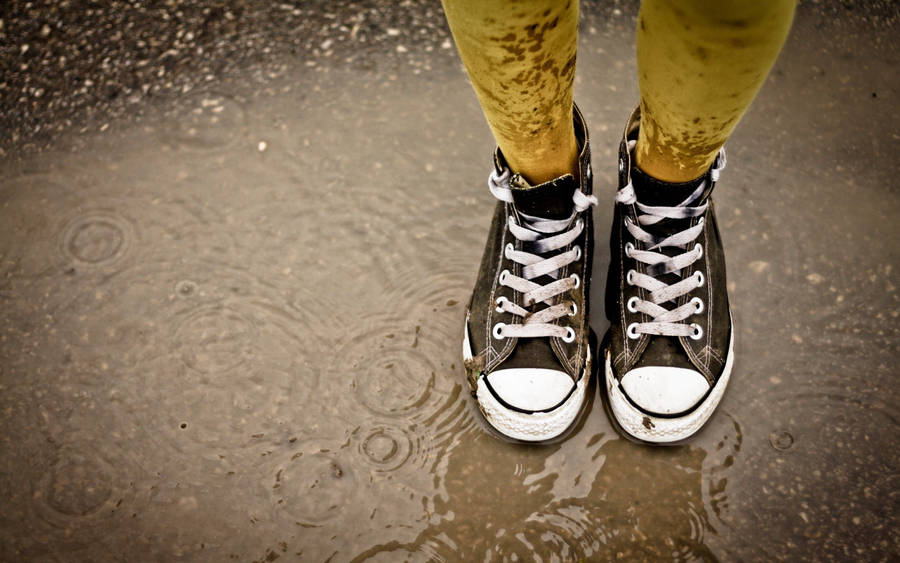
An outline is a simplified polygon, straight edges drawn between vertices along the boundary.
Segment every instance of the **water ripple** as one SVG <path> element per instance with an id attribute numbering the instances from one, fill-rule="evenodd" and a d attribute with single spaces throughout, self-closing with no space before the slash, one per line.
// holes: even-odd
<path id="1" fill-rule="evenodd" d="M 196 262 L 182 264 L 152 263 L 127 271 L 127 278 L 138 280 L 151 271 L 159 283 L 118 285 L 113 292 L 120 314 L 125 310 L 142 320 L 140 343 L 129 356 L 128 373 L 142 374 L 123 386 L 136 416 L 162 446 L 181 452 L 201 451 L 205 454 L 264 450 L 272 437 L 290 433 L 290 428 L 313 422 L 325 405 L 317 402 L 321 368 L 315 361 L 321 349 L 320 340 L 328 337 L 329 320 L 316 312 L 327 304 L 310 299 L 303 311 L 290 307 L 281 292 L 247 272 L 212 263 Z"/>
<path id="2" fill-rule="evenodd" d="M 354 438 L 357 442 L 357 450 L 363 460 L 377 471 L 386 473 L 395 471 L 411 460 L 418 457 L 422 437 L 414 434 L 409 430 L 387 424 L 375 424 L 369 427 L 358 429 L 354 434 Z"/>
<path id="3" fill-rule="evenodd" d="M 340 441 L 321 438 L 308 438 L 296 443 L 295 452 L 288 458 L 278 464 L 273 475 L 267 483 L 276 511 L 285 513 L 301 527 L 315 527 L 338 517 L 349 507 L 354 509 L 351 503 L 356 496 L 359 485 L 354 464 L 343 455 Z"/>
<path id="4" fill-rule="evenodd" d="M 52 529 L 59 530 L 53 535 L 72 547 L 83 547 L 96 542 L 107 535 L 110 529 L 124 525 L 147 501 L 146 495 L 134 488 L 142 473 L 134 467 L 127 453 L 107 442 L 102 442 L 79 431 L 66 436 L 53 461 L 34 483 L 33 496 L 33 507 L 39 519 Z"/>
<path id="5" fill-rule="evenodd" d="M 98 267 L 112 265 L 126 255 L 132 245 L 134 237 L 134 230 L 130 221 L 110 210 L 91 210 L 80 213 L 66 225 L 60 236 L 60 249 L 64 257 L 83 267 Z"/>
<path id="6" fill-rule="evenodd" d="M 347 365 L 351 371 L 351 387 L 359 403 L 375 415 L 407 418 L 420 421 L 429 418 L 440 405 L 449 392 L 454 363 L 447 351 L 447 336 L 440 326 L 417 324 L 415 320 L 383 315 L 377 315 L 360 319 L 356 333 L 349 336 L 335 354 L 336 368 Z"/>
<path id="7" fill-rule="evenodd" d="M 414 307 L 424 315 L 451 309 L 457 313 L 452 322 L 456 324 L 457 338 L 462 338 L 463 312 L 467 305 L 474 285 L 476 270 L 472 263 L 463 261 L 448 261 L 439 266 L 429 267 L 417 266 L 399 270 L 396 274 L 387 301 L 406 303 L 410 307 Z"/>
<path id="8" fill-rule="evenodd" d="M 174 330 L 173 346 L 180 356 L 185 365 L 202 373 L 220 372 L 238 367 L 254 357 L 257 352 L 258 330 L 250 319 L 233 308 L 218 306 L 200 307 L 180 319 Z"/>

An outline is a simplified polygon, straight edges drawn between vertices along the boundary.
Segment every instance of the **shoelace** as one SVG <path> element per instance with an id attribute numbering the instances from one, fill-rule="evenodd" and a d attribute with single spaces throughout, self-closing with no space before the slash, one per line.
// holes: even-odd
<path id="1" fill-rule="evenodd" d="M 702 337 L 703 331 L 699 324 L 681 322 L 704 310 L 704 302 L 698 296 L 678 307 L 667 309 L 662 304 L 672 302 L 704 285 L 705 279 L 702 272 L 697 271 L 691 276 L 672 284 L 668 284 L 656 278 L 664 274 L 673 273 L 682 278 L 682 270 L 690 266 L 703 255 L 703 246 L 697 242 L 693 248 L 675 256 L 669 256 L 657 251 L 669 247 L 686 247 L 697 239 L 706 225 L 702 216 L 694 226 L 667 236 L 659 236 L 647 232 L 641 227 L 653 225 L 667 219 L 686 219 L 701 216 L 706 210 L 709 204 L 693 205 L 701 196 L 708 185 L 705 180 L 689 197 L 674 207 L 644 205 L 637 201 L 634 189 L 630 182 L 616 193 L 616 202 L 623 205 L 635 205 L 639 212 L 636 223 L 629 217 L 625 217 L 626 228 L 634 239 L 644 244 L 645 249 L 637 249 L 632 241 L 625 244 L 625 255 L 647 265 L 646 274 L 631 270 L 627 271 L 626 282 L 649 292 L 650 301 L 631 296 L 625 307 L 632 313 L 644 313 L 651 318 L 652 322 L 630 323 L 625 332 L 630 339 L 637 339 L 642 334 L 673 336 L 688 336 L 696 340 Z M 710 179 L 714 182 L 718 181 L 719 174 L 725 167 L 725 151 L 721 149 L 714 168 L 710 172 Z M 633 149 L 635 141 L 629 141 L 629 150 Z"/>
<path id="2" fill-rule="evenodd" d="M 513 214 L 508 219 L 508 229 L 517 240 L 527 243 L 531 252 L 515 249 L 512 243 L 507 244 L 503 252 L 507 259 L 522 265 L 521 278 L 506 270 L 502 271 L 499 277 L 499 284 L 514 289 L 521 294 L 522 304 L 515 303 L 502 296 L 495 301 L 496 311 L 510 313 L 523 319 L 521 324 L 496 323 L 492 331 L 494 338 L 560 337 L 567 343 L 575 340 L 577 333 L 570 327 L 563 327 L 555 323 L 556 319 L 577 314 L 577 305 L 572 301 L 552 304 L 553 297 L 580 286 L 581 280 L 576 273 L 559 280 L 559 270 L 581 258 L 583 250 L 577 245 L 567 251 L 548 256 L 552 252 L 564 248 L 575 240 L 584 230 L 584 222 L 580 216 L 571 224 L 574 218 L 598 203 L 596 196 L 586 195 L 576 189 L 573 195 L 574 210 L 568 218 L 558 220 L 535 217 L 519 212 L 520 225 Z M 509 185 L 510 171 L 506 168 L 500 175 L 494 169 L 489 178 L 489 189 L 497 199 L 506 203 L 513 203 L 512 190 Z M 543 286 L 531 280 L 543 276 L 548 276 L 556 280 Z M 545 303 L 547 307 L 534 313 L 525 309 L 537 303 Z"/>

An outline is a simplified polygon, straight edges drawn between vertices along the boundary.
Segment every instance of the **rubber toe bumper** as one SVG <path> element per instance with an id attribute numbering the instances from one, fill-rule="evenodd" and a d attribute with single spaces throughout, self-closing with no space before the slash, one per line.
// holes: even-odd
<path id="1" fill-rule="evenodd" d="M 630 370 L 622 379 L 621 384 L 629 398 L 638 406 L 649 413 L 666 416 L 687 411 L 693 407 L 705 396 L 709 389 L 708 381 L 699 373 L 689 369 L 673 367 L 643 367 Z"/>
<path id="2" fill-rule="evenodd" d="M 574 422 L 586 401 L 586 391 L 590 372 L 585 372 L 563 402 L 556 405 L 550 410 L 527 412 L 514 408 L 499 399 L 491 390 L 485 377 L 479 378 L 477 383 L 476 398 L 479 407 L 488 423 L 500 433 L 510 438 L 523 441 L 536 442 L 551 440 L 563 434 Z M 530 391 L 520 391 L 516 395 L 523 398 L 531 395 Z M 567 377 L 571 389 L 571 378 Z"/>
<path id="3" fill-rule="evenodd" d="M 641 441 L 662 444 L 682 441 L 696 433 L 708 420 L 722 399 L 730 378 L 733 362 L 734 333 L 732 329 L 725 365 L 721 374 L 711 389 L 705 383 L 698 380 L 699 374 L 688 369 L 667 367 L 638 368 L 627 373 L 620 385 L 614 373 L 608 350 L 605 359 L 605 382 L 610 410 L 621 428 L 628 434 Z M 689 411 L 682 408 L 687 404 Z"/>
<path id="4" fill-rule="evenodd" d="M 571 377 L 564 372 L 550 369 L 528 368 L 499 369 L 485 376 L 487 385 L 494 396 L 500 401 L 518 410 L 534 412 L 551 409 L 562 403 L 571 392 L 574 385 Z"/>

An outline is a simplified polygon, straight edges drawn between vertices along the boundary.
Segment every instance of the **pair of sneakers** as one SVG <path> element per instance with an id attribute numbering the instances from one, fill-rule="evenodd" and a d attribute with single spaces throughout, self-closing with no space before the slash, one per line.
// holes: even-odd
<path id="1" fill-rule="evenodd" d="M 611 251 L 605 303 L 610 329 L 598 349 L 588 324 L 593 236 L 592 207 L 599 202 L 593 194 L 589 138 L 582 114 L 574 108 L 574 124 L 579 147 L 577 178 L 570 174 L 533 187 L 511 171 L 497 148 L 488 186 L 498 201 L 474 291 L 467 309 L 463 349 L 468 384 L 487 422 L 504 437 L 527 442 L 546 442 L 565 435 L 589 404 L 592 363 L 602 356 L 607 407 L 618 427 L 632 439 L 653 443 L 676 443 L 690 437 L 706 422 L 722 398 L 732 367 L 733 332 L 726 289 L 724 256 L 710 196 L 726 160 L 722 151 L 707 174 L 690 183 L 672 184 L 652 179 L 632 163 L 640 119 L 639 109 L 629 119 L 619 149 L 619 181 L 610 243 Z"/>

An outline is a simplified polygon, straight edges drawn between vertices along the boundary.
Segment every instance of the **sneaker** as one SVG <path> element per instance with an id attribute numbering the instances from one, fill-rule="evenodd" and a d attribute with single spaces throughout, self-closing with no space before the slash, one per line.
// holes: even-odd
<path id="1" fill-rule="evenodd" d="M 592 183 L 588 134 L 577 106 L 573 116 L 580 149 L 578 162 L 580 181 L 568 174 L 532 188 L 509 168 L 498 147 L 496 151 L 488 186 L 498 202 L 472 297 L 467 310 L 463 352 L 468 384 L 486 421 L 504 437 L 530 442 L 545 441 L 560 437 L 574 422 L 585 405 L 591 364 L 587 302 L 591 270 L 593 223 L 590 209 L 598 202 L 591 192 Z"/>
<path id="2" fill-rule="evenodd" d="M 605 343 L 605 380 L 609 409 L 623 431 L 637 440 L 655 443 L 680 442 L 697 432 L 707 421 L 722 398 L 730 376 L 733 360 L 733 329 L 726 288 L 724 255 L 710 195 L 726 162 L 723 149 L 708 172 L 693 182 L 671 184 L 655 180 L 636 168 L 632 156 L 640 121 L 639 108 L 630 118 L 619 150 L 619 182 L 611 238 L 611 257 L 606 292 L 606 311 L 611 324 Z"/>

